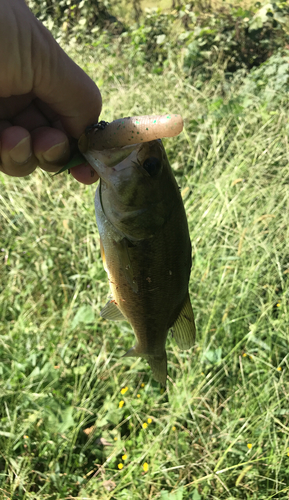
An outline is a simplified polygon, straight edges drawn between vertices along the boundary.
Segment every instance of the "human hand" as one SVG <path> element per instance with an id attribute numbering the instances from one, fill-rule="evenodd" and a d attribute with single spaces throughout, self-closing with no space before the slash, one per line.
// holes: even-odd
<path id="1" fill-rule="evenodd" d="M 90 78 L 66 55 L 43 25 L 34 17 L 23 0 L 1 0 L 0 7 L 0 171 L 12 176 L 20 177 L 30 174 L 38 165 L 46 171 L 55 172 L 68 161 L 71 153 L 72 138 L 77 139 L 91 123 L 97 122 L 101 109 L 101 98 L 99 90 Z M 91 184 L 97 180 L 97 174 L 87 163 L 70 169 L 72 174 L 80 182 Z"/>

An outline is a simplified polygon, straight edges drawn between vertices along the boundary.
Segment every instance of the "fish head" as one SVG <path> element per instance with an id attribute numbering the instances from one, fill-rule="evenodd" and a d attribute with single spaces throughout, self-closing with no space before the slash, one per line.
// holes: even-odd
<path id="1" fill-rule="evenodd" d="M 102 209 L 107 219 L 119 232 L 132 240 L 144 239 L 154 235 L 166 221 L 173 207 L 173 200 L 179 191 L 163 146 L 161 140 L 153 141 L 126 147 L 101 151 L 88 151 L 85 155 L 90 164 L 97 172 L 100 178 L 100 185 L 98 194 Z"/>

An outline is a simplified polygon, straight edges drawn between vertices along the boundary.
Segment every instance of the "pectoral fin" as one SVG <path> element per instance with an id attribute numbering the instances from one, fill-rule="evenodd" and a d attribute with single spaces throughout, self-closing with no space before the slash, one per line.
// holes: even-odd
<path id="1" fill-rule="evenodd" d="M 117 306 L 114 301 L 110 300 L 109 300 L 101 311 L 100 316 L 106 319 L 117 321 L 120 320 L 126 320 L 122 313 Z"/>
<path id="2" fill-rule="evenodd" d="M 195 341 L 195 336 L 196 332 L 193 312 L 190 300 L 189 293 L 187 292 L 183 307 L 177 319 L 172 328 L 174 337 L 176 341 L 179 348 L 183 350 L 188 349 L 192 347 Z"/>

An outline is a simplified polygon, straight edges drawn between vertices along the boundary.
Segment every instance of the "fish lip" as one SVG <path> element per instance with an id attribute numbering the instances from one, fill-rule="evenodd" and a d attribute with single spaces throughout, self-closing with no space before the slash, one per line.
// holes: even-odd
<path id="1" fill-rule="evenodd" d="M 99 151 L 92 151 L 85 153 L 85 157 L 91 166 L 97 173 L 101 181 L 108 186 L 110 185 L 116 187 L 122 182 L 120 176 L 123 171 L 136 169 L 141 175 L 147 179 L 147 182 L 153 182 L 148 172 L 143 168 L 139 159 L 139 155 L 142 150 L 149 143 L 132 145 L 121 148 L 116 148 L 113 150 Z M 130 176 L 129 172 L 128 176 Z"/>
<path id="2" fill-rule="evenodd" d="M 94 150 L 89 150 L 85 153 L 82 153 L 91 166 L 104 181 L 109 179 L 111 172 L 119 172 L 128 168 L 134 165 L 145 177 L 150 178 L 150 175 L 141 166 L 139 156 L 142 157 L 142 150 L 145 149 L 154 143 L 158 143 L 162 149 L 162 141 L 159 139 L 144 143 L 140 143 L 124 146 L 120 148 L 113 148 L 100 151 Z"/>
<path id="3" fill-rule="evenodd" d="M 109 149 L 101 151 L 93 150 L 87 151 L 84 155 L 86 159 L 94 170 L 95 170 L 101 179 L 106 180 L 109 175 L 113 172 L 122 170 L 132 165 L 128 161 L 126 165 L 124 162 L 130 157 L 132 153 L 136 152 L 142 144 L 135 144 L 133 145 L 125 146 L 121 148 L 117 148 Z"/>

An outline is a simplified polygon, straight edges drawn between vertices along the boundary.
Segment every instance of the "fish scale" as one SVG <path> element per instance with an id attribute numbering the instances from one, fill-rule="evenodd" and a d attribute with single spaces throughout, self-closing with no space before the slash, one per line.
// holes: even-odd
<path id="1" fill-rule="evenodd" d="M 188 274 L 190 267 L 190 242 L 180 234 L 175 234 L 174 243 L 181 246 L 182 260 L 174 262 L 174 254 L 180 250 L 171 245 L 170 227 L 168 223 L 166 231 L 159 234 L 150 240 L 144 240 L 133 246 L 128 248 L 128 252 L 132 267 L 133 273 L 138 289 L 136 294 L 128 283 L 122 270 L 120 258 L 117 264 L 113 263 L 113 256 L 110 251 L 112 245 L 102 237 L 102 241 L 105 245 L 106 262 L 108 263 L 110 287 L 113 297 L 124 316 L 128 318 L 137 336 L 143 354 L 152 355 L 156 352 L 163 353 L 168 329 L 172 326 L 178 315 L 187 292 Z M 166 251 L 169 245 L 171 252 Z"/>

